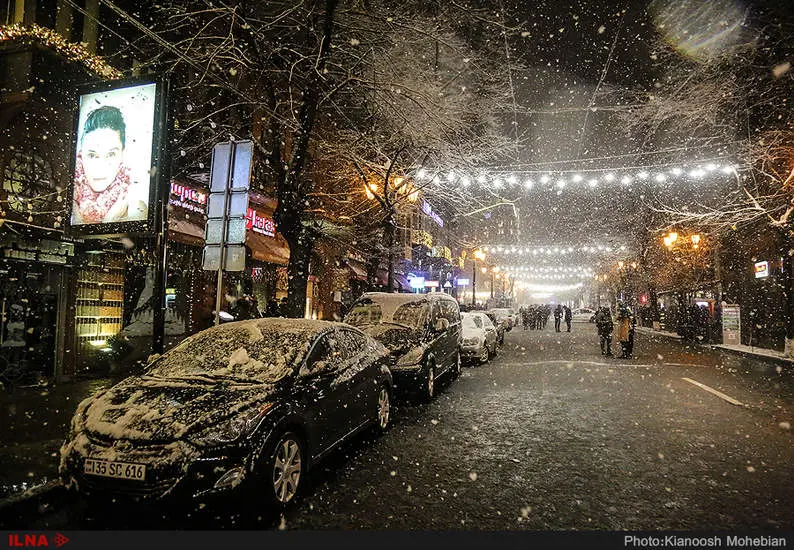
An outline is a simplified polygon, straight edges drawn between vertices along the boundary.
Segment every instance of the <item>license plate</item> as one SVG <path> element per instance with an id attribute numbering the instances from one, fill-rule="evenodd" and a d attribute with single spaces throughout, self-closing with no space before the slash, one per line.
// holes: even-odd
<path id="1" fill-rule="evenodd" d="M 115 478 L 137 480 L 144 481 L 146 466 L 142 464 L 109 461 L 90 459 L 86 459 L 84 463 L 84 473 L 92 475 Z"/>

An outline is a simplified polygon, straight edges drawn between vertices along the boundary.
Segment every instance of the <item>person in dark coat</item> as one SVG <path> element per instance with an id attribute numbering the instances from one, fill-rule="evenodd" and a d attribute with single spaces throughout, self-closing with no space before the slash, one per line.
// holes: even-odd
<path id="1" fill-rule="evenodd" d="M 278 302 L 272 298 L 267 301 L 267 303 L 264 315 L 266 317 L 279 317 L 279 307 Z"/>
<path id="2" fill-rule="evenodd" d="M 614 325 L 609 307 L 601 307 L 595 317 L 595 322 L 600 342 L 601 350 L 601 354 L 605 356 L 613 356 L 611 349 L 612 334 L 614 329 Z"/>
<path id="3" fill-rule="evenodd" d="M 555 328 L 555 332 L 561 332 L 560 328 L 561 322 L 563 315 L 563 311 L 562 307 L 559 303 L 554 310 Z"/>
<path id="4" fill-rule="evenodd" d="M 566 305 L 564 307 L 563 305 L 564 314 L 564 318 L 567 328 L 567 332 L 571 332 L 572 312 L 570 308 Z"/>

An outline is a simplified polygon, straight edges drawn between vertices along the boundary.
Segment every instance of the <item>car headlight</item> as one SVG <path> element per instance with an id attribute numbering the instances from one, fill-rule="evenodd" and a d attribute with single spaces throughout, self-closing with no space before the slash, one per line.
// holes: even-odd
<path id="1" fill-rule="evenodd" d="M 423 346 L 420 346 L 412 348 L 405 354 L 398 358 L 396 362 L 396 366 L 408 366 L 415 365 L 421 362 L 425 349 Z"/>
<path id="2" fill-rule="evenodd" d="M 243 414 L 232 417 L 220 424 L 212 427 L 201 433 L 195 438 L 198 444 L 214 446 L 234 443 L 249 432 L 257 424 L 258 420 L 274 406 L 274 403 L 269 403 L 252 409 Z"/>

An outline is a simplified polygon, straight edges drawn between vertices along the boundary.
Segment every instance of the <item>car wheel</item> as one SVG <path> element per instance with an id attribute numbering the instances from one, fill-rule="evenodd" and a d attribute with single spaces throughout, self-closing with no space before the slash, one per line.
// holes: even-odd
<path id="1" fill-rule="evenodd" d="M 376 421 L 377 419 L 377 427 L 379 432 L 385 432 L 389 427 L 391 423 L 391 397 L 390 392 L 387 386 L 383 385 L 380 389 L 378 396 Z"/>
<path id="2" fill-rule="evenodd" d="M 269 458 L 265 481 L 265 489 L 269 503 L 279 507 L 283 507 L 293 500 L 300 489 L 305 470 L 306 464 L 303 441 L 295 432 L 286 432 L 279 439 Z"/>

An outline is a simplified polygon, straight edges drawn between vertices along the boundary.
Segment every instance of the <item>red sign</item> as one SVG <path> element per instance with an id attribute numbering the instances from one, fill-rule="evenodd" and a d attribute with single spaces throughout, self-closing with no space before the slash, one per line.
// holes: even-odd
<path id="1" fill-rule="evenodd" d="M 646 294 L 642 294 L 640 297 L 640 302 L 643 304 L 647 304 L 648 300 L 648 295 Z"/>
<path id="2" fill-rule="evenodd" d="M 246 218 L 246 228 L 267 236 L 274 237 L 276 232 L 275 222 L 269 218 L 260 215 L 253 208 L 248 208 Z"/>
<path id="3" fill-rule="evenodd" d="M 169 204 L 182 207 L 186 209 L 201 213 L 205 213 L 207 202 L 207 194 L 196 190 L 188 186 L 172 181 L 170 193 Z"/>

